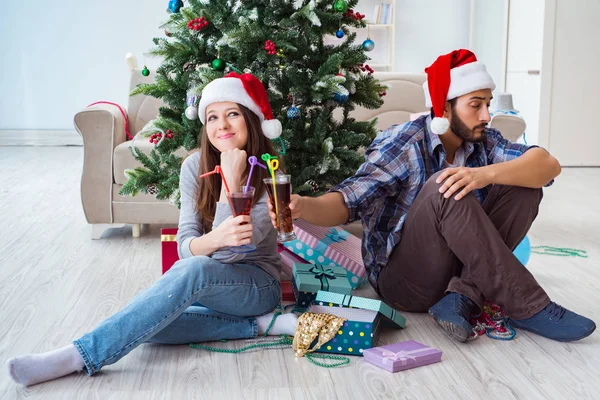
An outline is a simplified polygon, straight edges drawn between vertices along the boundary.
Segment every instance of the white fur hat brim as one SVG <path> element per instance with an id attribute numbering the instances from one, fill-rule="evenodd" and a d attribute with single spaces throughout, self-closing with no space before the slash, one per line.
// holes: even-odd
<path id="1" fill-rule="evenodd" d="M 211 104 L 221 102 L 233 102 L 243 105 L 249 109 L 259 117 L 261 123 L 265 120 L 264 116 L 260 108 L 248 94 L 245 89 L 240 79 L 230 78 L 218 78 L 207 84 L 202 93 L 198 108 L 198 114 L 201 122 L 205 125 L 206 119 L 206 108 Z"/>
<path id="2" fill-rule="evenodd" d="M 496 86 L 491 76 L 487 71 L 485 65 L 479 62 L 472 62 L 450 70 L 450 86 L 445 100 L 450 100 L 475 91 L 485 89 L 495 90 Z M 427 80 L 423 85 L 426 107 L 428 108 L 432 107 L 431 98 Z"/>

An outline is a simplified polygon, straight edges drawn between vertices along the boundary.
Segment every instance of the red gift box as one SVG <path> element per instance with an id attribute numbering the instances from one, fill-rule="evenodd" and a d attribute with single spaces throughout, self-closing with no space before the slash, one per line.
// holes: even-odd
<path id="1" fill-rule="evenodd" d="M 179 259 L 177 248 L 176 236 L 178 229 L 176 228 L 162 228 L 161 231 L 162 260 L 162 274 L 166 273 Z"/>
<path id="2" fill-rule="evenodd" d="M 293 290 L 292 283 L 291 281 L 282 281 L 280 283 L 282 296 L 282 300 L 285 301 L 290 301 L 295 302 L 296 300 Z"/>

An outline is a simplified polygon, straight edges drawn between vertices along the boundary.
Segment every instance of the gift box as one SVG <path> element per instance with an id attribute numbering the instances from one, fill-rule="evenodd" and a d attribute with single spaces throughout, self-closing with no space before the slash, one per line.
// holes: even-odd
<path id="1" fill-rule="evenodd" d="M 362 356 L 363 352 L 372 347 L 378 340 L 380 328 L 381 316 L 377 311 L 318 305 L 311 305 L 310 311 L 316 313 L 326 313 L 347 319 L 346 320 L 334 338 L 324 344 L 316 352 Z"/>
<path id="2" fill-rule="evenodd" d="M 392 326 L 405 327 L 406 321 L 405 317 L 397 311 L 385 303 L 380 300 L 336 293 L 325 291 L 319 291 L 316 296 L 314 303 L 317 305 L 326 306 L 335 306 L 349 308 L 356 308 L 376 311 L 386 318 L 383 319 L 391 323 Z"/>
<path id="3" fill-rule="evenodd" d="M 296 298 L 294 294 L 293 286 L 291 281 L 281 281 L 280 283 L 282 298 L 283 301 L 291 301 L 295 302 Z"/>
<path id="4" fill-rule="evenodd" d="M 299 240 L 297 238 L 296 240 L 290 241 L 284 243 L 285 250 L 292 254 L 296 257 L 302 259 L 304 263 L 318 264 L 331 267 L 341 267 L 331 260 Z M 362 284 L 364 279 L 362 279 L 348 271 L 347 276 L 351 286 L 354 289 L 358 287 Z M 281 261 L 284 261 L 283 256 Z"/>
<path id="5" fill-rule="evenodd" d="M 441 361 L 442 355 L 441 351 L 413 340 L 387 345 L 364 350 L 363 354 L 365 361 L 378 366 L 391 372 L 395 372 L 439 362 Z"/>
<path id="6" fill-rule="evenodd" d="M 303 255 L 300 255 L 294 245 L 286 247 L 296 254 L 308 261 L 312 263 L 311 259 L 304 256 L 316 258 L 315 263 L 340 266 L 350 272 L 349 277 L 352 287 L 356 288 L 366 281 L 366 271 L 364 267 L 361 250 L 361 240 L 340 227 L 327 228 L 313 225 L 301 219 L 297 219 L 294 224 L 294 230 L 299 241 L 305 244 L 311 251 L 307 249 L 301 249 Z M 318 261 L 319 256 L 321 256 L 327 261 Z"/>
<path id="7" fill-rule="evenodd" d="M 373 347 L 377 343 L 381 324 L 385 322 L 396 328 L 405 328 L 406 319 L 402 315 L 380 300 L 323 291 L 319 291 L 310 309 L 311 312 L 323 312 L 342 317 L 348 319 L 332 340 L 323 345 L 318 351 L 320 352 L 355 355 L 363 355 L 364 351 Z"/>
<path id="8" fill-rule="evenodd" d="M 315 298 L 317 293 L 322 290 L 348 294 L 352 293 L 352 288 L 347 278 L 347 271 L 340 267 L 315 264 L 295 263 L 293 267 L 293 282 L 294 293 L 299 307 L 308 308 Z"/>
<path id="9" fill-rule="evenodd" d="M 177 247 L 176 236 L 178 229 L 176 228 L 162 228 L 161 231 L 161 240 L 162 262 L 162 274 L 166 273 L 179 259 Z"/>
<path id="10" fill-rule="evenodd" d="M 284 273 L 291 278 L 293 275 L 293 267 L 294 263 L 301 263 L 308 264 L 308 262 L 304 259 L 287 249 L 280 243 L 278 243 L 278 252 L 281 258 L 282 263 L 283 273 Z"/>

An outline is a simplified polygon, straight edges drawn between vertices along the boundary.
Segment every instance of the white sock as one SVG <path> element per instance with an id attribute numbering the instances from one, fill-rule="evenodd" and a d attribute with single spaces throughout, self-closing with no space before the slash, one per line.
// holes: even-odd
<path id="1" fill-rule="evenodd" d="M 298 317 L 292 313 L 282 314 L 277 316 L 269 332 L 269 335 L 279 335 L 283 334 L 293 336 L 296 329 L 296 325 Z M 264 335 L 272 321 L 275 313 L 270 313 L 265 315 L 257 317 L 256 318 L 258 326 L 258 335 L 260 336 Z"/>
<path id="2" fill-rule="evenodd" d="M 10 376 L 17 383 L 27 386 L 54 379 L 67 375 L 80 370 L 84 367 L 84 362 L 77 349 L 73 344 L 71 344 L 60 349 L 45 353 L 39 354 L 34 354 L 21 356 L 8 360 L 7 364 Z"/>

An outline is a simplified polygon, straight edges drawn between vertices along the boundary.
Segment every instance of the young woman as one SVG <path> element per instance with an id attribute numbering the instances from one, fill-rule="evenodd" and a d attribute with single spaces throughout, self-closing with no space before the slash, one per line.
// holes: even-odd
<path id="1" fill-rule="evenodd" d="M 113 364 L 143 342 L 174 344 L 257 337 L 266 334 L 294 334 L 297 317 L 293 314 L 276 315 L 272 312 L 280 302 L 280 259 L 277 252 L 277 239 L 268 214 L 267 197 L 262 180 L 268 173 L 261 168 L 254 168 L 250 186 L 255 187 L 251 215 L 234 217 L 220 176 L 215 174 L 202 178 L 198 177 L 220 165 L 230 189 L 246 184 L 249 170 L 248 157 L 276 153 L 266 135 L 277 137 L 281 131 L 281 124 L 273 118 L 266 92 L 261 82 L 252 75 L 231 73 L 208 84 L 202 94 L 199 113 L 203 128 L 200 152 L 193 153 L 183 162 L 180 179 L 181 209 L 177 241 L 180 260 L 150 288 L 137 295 L 125 308 L 104 321 L 93 330 L 66 347 L 47 353 L 21 356 L 7 361 L 10 376 L 17 383 L 31 385 L 83 370 L 90 376 L 106 365 Z M 252 243 L 257 249 L 253 252 L 240 254 L 231 252 L 228 248 Z"/>

